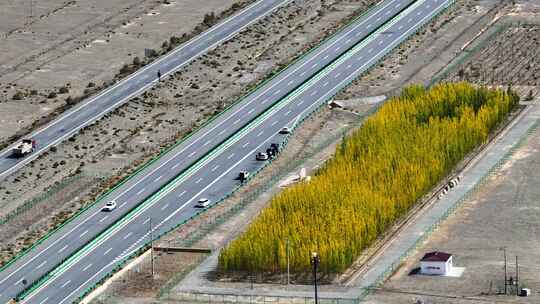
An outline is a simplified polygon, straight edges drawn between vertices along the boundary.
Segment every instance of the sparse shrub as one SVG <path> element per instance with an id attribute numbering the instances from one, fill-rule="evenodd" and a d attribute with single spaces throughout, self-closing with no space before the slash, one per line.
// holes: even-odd
<path id="1" fill-rule="evenodd" d="M 30 91 L 30 95 L 33 96 L 38 95 L 38 91 L 34 89 Z"/>
<path id="2" fill-rule="evenodd" d="M 141 61 L 139 57 L 135 57 L 133 60 L 133 65 L 138 66 L 142 65 L 141 64 Z"/>
<path id="3" fill-rule="evenodd" d="M 12 99 L 15 100 L 22 100 L 24 97 L 24 93 L 20 91 L 18 91 L 13 95 Z"/>
<path id="4" fill-rule="evenodd" d="M 56 146 L 52 146 L 50 149 L 50 151 L 54 153 L 57 152 L 57 147 Z"/>
<path id="5" fill-rule="evenodd" d="M 210 26 L 214 25 L 216 21 L 216 17 L 214 12 L 210 12 L 210 13 L 205 14 L 203 21 L 204 24 L 208 26 Z"/>
<path id="6" fill-rule="evenodd" d="M 59 90 L 59 94 L 64 94 L 69 93 L 69 89 L 65 86 L 61 87 Z"/>
<path id="7" fill-rule="evenodd" d="M 57 93 L 55 92 L 50 92 L 47 97 L 47 98 L 52 99 L 57 97 Z"/>

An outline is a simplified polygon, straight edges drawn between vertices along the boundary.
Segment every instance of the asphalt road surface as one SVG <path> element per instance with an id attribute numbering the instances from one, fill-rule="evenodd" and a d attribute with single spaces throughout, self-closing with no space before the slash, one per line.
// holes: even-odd
<path id="1" fill-rule="evenodd" d="M 102 231 L 117 221 L 151 195 L 163 188 L 168 182 L 236 133 L 245 125 L 263 113 L 270 107 L 336 59 L 341 54 L 355 45 L 373 31 L 414 1 L 410 0 L 386 0 L 358 20 L 289 67 L 270 81 L 236 104 L 223 114 L 178 145 L 144 170 L 110 193 L 99 203 L 89 209 L 52 235 L 42 243 L 0 273 L 0 303 L 16 295 L 36 280 L 53 269 L 84 245 L 91 241 Z M 106 202 L 114 199 L 119 207 L 113 212 L 107 213 L 101 212 L 101 206 Z M 214 172 L 221 168 L 214 166 L 210 168 L 202 168 L 197 169 L 206 172 Z M 208 197 L 215 201 L 219 198 L 220 191 L 215 194 L 209 193 Z M 194 209 L 185 209 L 183 214 L 188 217 L 194 214 Z M 227 189 L 232 189 L 226 184 L 222 185 Z M 185 198 L 190 197 L 186 189 Z M 257 131 L 255 135 L 259 135 L 261 131 Z M 201 180 L 198 184 L 205 184 Z"/>
<path id="2" fill-rule="evenodd" d="M 82 128 L 94 122 L 103 116 L 126 102 L 131 98 L 141 93 L 151 87 L 158 81 L 157 76 L 158 70 L 165 77 L 233 36 L 248 26 L 291 0 L 261 0 L 248 7 L 179 47 L 171 52 L 95 96 L 88 99 L 38 130 L 26 137 L 36 139 L 38 146 L 34 152 L 24 157 L 15 157 L 12 152 L 17 143 L 12 145 L 0 152 L 0 179 L 4 178 L 40 155 L 44 151 L 75 134 Z"/>
<path id="3" fill-rule="evenodd" d="M 202 197 L 208 198 L 214 203 L 238 186 L 239 182 L 236 178 L 241 170 L 255 171 L 265 163 L 254 159 L 255 152 L 264 150 L 272 143 L 279 143 L 284 137 L 277 132 L 284 126 L 293 127 L 341 89 L 380 60 L 384 56 L 447 6 L 451 0 L 423 0 L 415 3 L 388 24 L 382 27 L 371 36 L 350 50 L 257 118 L 177 177 L 170 183 L 126 215 L 52 272 L 42 284 L 27 295 L 20 303 L 53 303 L 57 304 L 70 303 L 89 287 L 101 279 L 118 263 L 140 247 L 149 240 L 151 229 L 153 235 L 160 235 L 203 210 L 195 207 L 196 201 Z M 92 222 L 97 220 L 110 214 L 100 213 Z M 84 230 L 80 237 L 84 237 Z"/>

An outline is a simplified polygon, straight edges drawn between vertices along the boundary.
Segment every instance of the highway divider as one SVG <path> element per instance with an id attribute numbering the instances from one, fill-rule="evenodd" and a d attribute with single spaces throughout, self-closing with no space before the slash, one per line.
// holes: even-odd
<path id="1" fill-rule="evenodd" d="M 291 102 L 298 96 L 335 68 L 358 52 L 368 43 L 374 39 L 376 34 L 380 34 L 426 0 L 415 2 L 415 4 L 403 11 L 373 33 L 363 41 L 341 56 L 310 79 L 289 95 L 275 104 L 268 110 L 247 125 L 239 132 L 220 144 L 220 146 L 208 154 L 202 157 L 191 167 L 163 188 L 135 208 L 126 216 L 115 223 L 103 232 L 95 239 L 65 261 L 54 270 L 41 279 L 29 289 L 19 295 L 19 298 L 24 298 L 40 287 L 44 282 L 66 270 L 76 263 L 78 259 L 91 251 L 98 246 L 100 242 L 104 241 L 117 231 L 129 223 L 132 218 L 146 209 L 155 203 L 165 195 L 174 189 L 177 185 L 185 180 L 193 172 L 201 167 L 210 160 L 209 159 L 232 145 L 242 137 L 262 123 L 265 119 Z M 349 82 L 345 83 L 342 87 L 350 84 L 354 78 L 352 78 Z M 323 101 L 331 99 L 331 95 Z M 322 101 L 318 106 L 325 105 Z M 392 49 L 385 51 L 388 53 Z M 377 63 L 371 63 L 372 66 Z"/>

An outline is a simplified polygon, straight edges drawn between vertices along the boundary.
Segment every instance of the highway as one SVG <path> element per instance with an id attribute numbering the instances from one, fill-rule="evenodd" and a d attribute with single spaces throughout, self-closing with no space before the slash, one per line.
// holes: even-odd
<path id="1" fill-rule="evenodd" d="M 214 203 L 240 185 L 236 178 L 240 170 L 256 171 L 265 164 L 254 159 L 255 153 L 266 149 L 270 143 L 282 141 L 284 136 L 277 133 L 284 126 L 293 127 L 306 116 L 323 104 L 341 89 L 378 62 L 383 57 L 452 2 L 451 0 L 421 0 L 410 6 L 398 16 L 298 87 L 288 95 L 280 100 L 209 153 L 200 159 L 160 190 L 151 196 L 49 274 L 44 281 L 24 297 L 21 303 L 70 303 L 88 288 L 107 274 L 115 265 L 140 247 L 149 240 L 151 228 L 153 235 L 159 235 L 171 229 L 201 211 L 193 206 L 200 197 L 207 197 Z M 98 213 L 92 223 L 108 214 Z M 89 232 L 83 231 L 79 236 L 83 238 Z"/>
<path id="2" fill-rule="evenodd" d="M 386 0 L 361 18 L 296 62 L 205 126 L 126 182 L 111 192 L 98 203 L 57 231 L 36 247 L 1 272 L 0 281 L 0 304 L 4 300 L 15 296 L 33 282 L 53 269 L 81 247 L 91 241 L 102 231 L 117 221 L 151 195 L 155 193 L 170 181 L 220 144 L 235 134 L 249 122 L 264 113 L 267 109 L 333 61 L 346 50 L 352 47 L 381 25 L 414 1 L 410 0 Z M 119 206 L 114 212 L 106 213 L 100 211 L 102 205 L 108 200 L 115 200 Z M 215 200 L 220 199 L 218 192 L 208 194 L 209 198 Z M 188 218 L 195 213 L 193 209 L 183 210 Z M 215 167 L 199 169 L 211 172 L 220 169 Z"/>
<path id="3" fill-rule="evenodd" d="M 17 143 L 13 144 L 0 152 L 0 179 L 2 179 L 28 163 L 53 146 L 72 136 L 84 127 L 91 124 L 109 112 L 119 107 L 131 98 L 140 94 L 157 83 L 157 71 L 159 70 L 164 78 L 223 42 L 231 38 L 251 24 L 272 12 L 279 7 L 290 2 L 292 0 L 260 0 L 180 46 L 169 53 L 95 96 L 91 97 L 26 137 L 36 139 L 38 146 L 33 153 L 24 157 L 14 157 L 12 151 Z"/>

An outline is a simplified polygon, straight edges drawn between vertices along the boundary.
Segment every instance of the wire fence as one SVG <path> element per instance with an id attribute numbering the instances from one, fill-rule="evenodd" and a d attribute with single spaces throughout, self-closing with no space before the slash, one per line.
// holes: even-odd
<path id="1" fill-rule="evenodd" d="M 54 185 L 46 191 L 40 195 L 31 199 L 26 201 L 15 209 L 4 216 L 0 217 L 0 227 L 8 223 L 12 220 L 24 214 L 35 207 L 37 205 L 47 200 L 53 196 L 64 190 L 69 186 L 86 176 L 80 173 L 64 179 L 60 182 Z"/>

